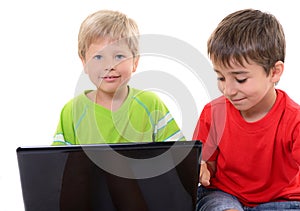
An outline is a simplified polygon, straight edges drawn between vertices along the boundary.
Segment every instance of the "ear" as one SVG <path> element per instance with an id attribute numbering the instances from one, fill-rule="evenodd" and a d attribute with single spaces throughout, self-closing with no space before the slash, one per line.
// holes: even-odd
<path id="1" fill-rule="evenodd" d="M 277 61 L 274 66 L 271 70 L 270 75 L 271 73 L 271 78 L 272 82 L 276 84 L 277 83 L 278 83 L 284 70 L 284 63 L 281 61 Z"/>
<path id="2" fill-rule="evenodd" d="M 137 68 L 140 56 L 139 58 L 139 56 L 135 56 L 137 57 L 133 58 L 133 68 L 132 72 L 135 72 Z"/>
<path id="3" fill-rule="evenodd" d="M 81 63 L 82 61 L 83 68 L 85 73 L 87 73 L 87 71 L 85 67 L 86 67 L 86 62 L 85 58 L 81 57 L 80 56 Z"/>

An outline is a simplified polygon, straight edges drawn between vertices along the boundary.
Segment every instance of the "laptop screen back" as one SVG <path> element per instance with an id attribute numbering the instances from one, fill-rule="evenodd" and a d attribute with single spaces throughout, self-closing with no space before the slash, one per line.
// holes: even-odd
<path id="1" fill-rule="evenodd" d="M 19 167 L 25 211 L 42 211 L 99 210 L 112 211 L 127 210 L 133 211 L 188 210 L 195 210 L 197 194 L 199 167 L 199 161 L 201 157 L 201 143 L 197 141 L 185 141 L 185 142 L 141 143 L 106 145 L 97 145 L 50 147 L 21 147 L 17 149 Z"/>

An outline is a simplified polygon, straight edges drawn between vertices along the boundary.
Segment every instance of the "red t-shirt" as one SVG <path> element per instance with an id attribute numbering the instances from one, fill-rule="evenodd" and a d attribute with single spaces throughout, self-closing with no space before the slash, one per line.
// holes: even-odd
<path id="1" fill-rule="evenodd" d="M 200 116 L 195 130 L 193 139 L 203 141 L 203 159 L 217 162 L 216 174 L 211 179 L 211 188 L 218 188 L 237 197 L 241 203 L 247 206 L 253 206 L 263 203 L 272 201 L 293 200 L 300 200 L 300 111 L 300 106 L 291 100 L 286 93 L 277 89 L 277 98 L 275 104 L 266 116 L 258 121 L 249 123 L 244 120 L 238 110 L 223 96 L 218 98 L 205 106 Z"/>

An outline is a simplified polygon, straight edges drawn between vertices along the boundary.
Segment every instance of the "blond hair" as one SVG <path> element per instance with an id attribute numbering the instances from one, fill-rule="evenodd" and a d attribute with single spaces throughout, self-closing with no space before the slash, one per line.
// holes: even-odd
<path id="1" fill-rule="evenodd" d="M 85 59 L 86 52 L 90 46 L 95 41 L 100 38 L 105 38 L 115 41 L 125 39 L 126 42 L 134 57 L 136 57 L 139 53 L 139 45 L 138 41 L 139 31 L 138 27 L 135 21 L 124 14 L 120 12 L 116 11 L 106 10 L 101 10 L 89 15 L 81 24 L 78 36 L 78 54 L 81 59 Z"/>

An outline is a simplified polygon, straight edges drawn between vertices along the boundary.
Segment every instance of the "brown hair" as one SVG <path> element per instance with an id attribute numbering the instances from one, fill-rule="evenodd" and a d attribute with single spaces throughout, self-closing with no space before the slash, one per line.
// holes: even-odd
<path id="1" fill-rule="evenodd" d="M 262 66 L 267 74 L 268 75 L 271 69 L 278 60 L 284 62 L 285 56 L 285 47 L 286 49 L 285 37 L 283 29 L 281 25 L 273 15 L 252 9 L 245 9 L 230 14 L 223 19 L 211 35 L 207 43 L 209 57 L 216 63 L 226 67 L 230 67 L 232 63 L 235 63 L 243 66 L 244 62 L 249 63 L 249 59 Z"/>

